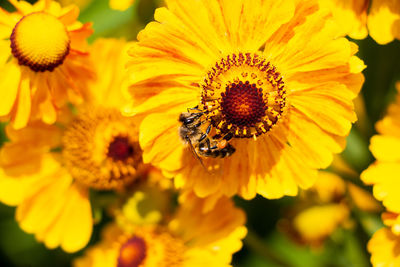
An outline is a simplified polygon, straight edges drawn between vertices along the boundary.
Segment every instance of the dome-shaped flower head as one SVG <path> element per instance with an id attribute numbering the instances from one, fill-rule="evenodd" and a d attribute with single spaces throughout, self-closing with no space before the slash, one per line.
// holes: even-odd
<path id="1" fill-rule="evenodd" d="M 30 119 L 40 119 L 48 124 L 54 123 L 60 110 L 68 102 L 77 103 L 85 98 L 87 83 L 94 75 L 91 69 L 86 44 L 86 38 L 92 34 L 91 23 L 83 24 L 77 21 L 79 10 L 76 6 L 61 7 L 59 3 L 49 0 L 41 0 L 32 5 L 24 1 L 9 0 L 17 10 L 11 13 L 0 8 L 0 67 L 1 71 L 0 86 L 0 117 L 11 120 L 13 127 L 20 128 L 25 127 Z"/>
<path id="2" fill-rule="evenodd" d="M 61 247 L 68 252 L 74 252 L 84 247 L 90 239 L 92 228 L 92 211 L 88 190 L 122 190 L 142 177 L 146 177 L 148 169 L 142 162 L 142 153 L 138 141 L 138 125 L 130 118 L 123 117 L 119 110 L 122 103 L 121 87 L 123 82 L 123 75 L 127 58 L 127 43 L 116 40 L 99 40 L 93 43 L 91 56 L 97 61 L 96 69 L 98 79 L 89 84 L 90 100 L 70 111 L 66 109 L 61 113 L 55 124 L 48 125 L 40 121 L 30 122 L 25 128 L 17 130 L 9 126 L 5 129 L 10 142 L 5 143 L 0 152 L 0 202 L 16 207 L 16 218 L 22 229 L 32 234 L 49 248 Z"/>
<path id="3" fill-rule="evenodd" d="M 244 226 L 245 218 L 243 211 L 235 207 L 229 198 L 220 198 L 212 210 L 203 213 L 204 207 L 204 201 L 191 195 L 181 202 L 176 212 L 158 224 L 143 226 L 130 225 L 126 222 L 120 225 L 112 224 L 104 229 L 103 238 L 100 243 L 87 250 L 85 255 L 74 262 L 74 267 L 179 267 L 192 267 L 196 266 L 223 267 L 231 266 L 232 254 L 240 250 L 242 244 L 241 239 L 248 233 Z"/>
<path id="4" fill-rule="evenodd" d="M 129 51 L 131 58 L 129 67 L 132 101 L 124 110 L 126 115 L 139 115 L 144 117 L 140 127 L 140 144 L 144 151 L 144 161 L 152 163 L 161 168 L 166 176 L 174 177 L 176 187 L 192 190 L 201 197 L 217 194 L 229 196 L 238 194 L 247 199 L 252 198 L 258 193 L 268 198 L 278 198 L 284 195 L 297 195 L 298 187 L 307 188 L 314 183 L 317 169 L 326 167 L 332 162 L 332 154 L 342 151 L 345 137 L 356 119 L 352 101 L 357 94 L 363 82 L 363 63 L 354 55 L 357 51 L 357 46 L 343 38 L 337 37 L 340 31 L 332 21 L 330 11 L 318 7 L 318 1 L 225 0 L 168 0 L 166 8 L 158 8 L 155 13 L 155 22 L 151 22 L 138 36 L 138 41 Z"/>

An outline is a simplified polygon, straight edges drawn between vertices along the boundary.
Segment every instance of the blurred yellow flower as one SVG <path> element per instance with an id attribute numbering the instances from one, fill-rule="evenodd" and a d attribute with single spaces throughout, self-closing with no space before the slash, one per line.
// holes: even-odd
<path id="1" fill-rule="evenodd" d="M 400 18 L 400 2 L 397 0 L 320 0 L 321 5 L 331 8 L 334 19 L 342 29 L 342 35 L 348 35 L 352 38 L 357 39 L 363 39 L 369 34 L 378 44 L 386 44 L 396 39 L 400 39 L 400 26 L 399 22 Z"/>
<path id="2" fill-rule="evenodd" d="M 202 213 L 204 202 L 193 195 L 182 198 L 177 212 L 168 220 L 155 226 L 138 226 L 126 224 L 119 226 L 112 224 L 105 228 L 102 241 L 98 244 L 87 250 L 85 255 L 74 262 L 74 267 L 112 267 L 135 266 L 148 267 L 171 266 L 185 266 L 189 267 L 198 266 L 219 267 L 230 266 L 232 254 L 241 249 L 242 244 L 241 239 L 248 233 L 244 226 L 245 216 L 242 211 L 234 207 L 233 202 L 227 198 L 220 198 L 212 211 Z"/>
<path id="3" fill-rule="evenodd" d="M 109 3 L 111 9 L 113 9 L 123 11 L 127 9 L 133 4 L 135 0 L 110 0 Z"/>
<path id="4" fill-rule="evenodd" d="M 124 41 L 112 40 L 97 40 L 92 48 L 92 56 L 96 61 L 96 71 L 99 75 L 97 80 L 89 84 L 90 101 L 76 108 L 73 112 L 66 110 L 59 116 L 56 124 L 48 125 L 40 121 L 31 122 L 27 127 L 19 130 L 7 127 L 7 135 L 10 140 L 0 151 L 0 202 L 17 207 L 16 218 L 22 229 L 29 233 L 34 233 L 37 240 L 42 241 L 49 248 L 60 246 L 67 252 L 74 252 L 84 247 L 90 239 L 92 228 L 92 212 L 88 194 L 90 188 L 102 190 L 121 189 L 141 176 L 147 169 L 142 162 L 142 153 L 138 143 L 138 128 L 132 120 L 121 115 L 118 110 L 122 102 L 122 97 L 120 89 L 123 85 L 124 68 L 127 60 L 127 45 Z"/>
<path id="5" fill-rule="evenodd" d="M 238 194 L 247 199 L 252 199 L 258 193 L 268 198 L 277 198 L 287 195 L 296 195 L 299 187 L 308 189 L 316 180 L 316 169 L 328 167 L 332 160 L 332 154 L 343 150 L 344 140 L 356 118 L 352 101 L 356 96 L 363 82 L 363 62 L 353 55 L 358 51 L 356 45 L 343 38 L 337 38 L 339 31 L 332 23 L 328 10 L 319 8 L 317 1 L 246 1 L 242 0 L 230 1 L 176 1 L 166 1 L 168 8 L 157 9 L 155 13 L 156 22 L 151 22 L 138 36 L 139 42 L 134 44 L 129 52 L 132 57 L 129 66 L 131 85 L 129 91 L 133 97 L 132 103 L 123 110 L 127 116 L 140 115 L 146 116 L 141 124 L 140 144 L 144 150 L 144 162 L 151 162 L 162 169 L 165 175 L 173 178 L 177 187 L 193 190 L 201 197 L 217 194 L 229 196 Z M 185 117 L 190 113 L 195 115 L 197 122 L 192 125 L 187 121 L 194 136 L 179 136 L 178 132 L 183 123 L 178 121 L 182 112 Z M 192 143 L 203 164 L 191 151 L 188 139 Z M 210 130 L 208 137 L 198 142 L 201 133 Z"/>
<path id="6" fill-rule="evenodd" d="M 92 34 L 91 23 L 83 24 L 77 21 L 79 9 L 73 5 L 63 8 L 57 2 L 49 0 L 41 0 L 32 5 L 24 1 L 9 0 L 15 7 L 17 11 L 10 13 L 0 8 L 0 70 L 1 75 L 0 82 L 0 116 L 4 119 L 11 119 L 13 127 L 20 128 L 25 127 L 30 119 L 40 119 L 49 125 L 55 122 L 59 111 L 68 102 L 79 103 L 86 95 L 88 81 L 94 77 L 87 50 L 86 38 Z"/>
<path id="7" fill-rule="evenodd" d="M 374 267 L 391 267 L 400 266 L 400 255 L 399 251 L 400 241 L 400 236 L 396 235 L 389 230 L 391 229 L 386 228 L 382 228 L 375 233 L 371 239 L 368 244 L 368 250 L 371 254 L 371 262 Z"/>
<path id="8" fill-rule="evenodd" d="M 376 128 L 379 134 L 372 137 L 371 140 L 370 149 L 377 161 L 361 174 L 361 178 L 367 185 L 373 185 L 373 193 L 375 198 L 382 201 L 387 210 L 391 212 L 400 213 L 400 195 L 398 174 L 400 173 L 400 156 L 398 152 L 400 149 L 400 96 L 398 93 L 396 102 L 388 107 L 388 114 L 380 121 L 376 124 Z M 398 92 L 400 89 L 400 82 L 397 85 Z"/>
<path id="9" fill-rule="evenodd" d="M 368 17 L 368 28 L 371 36 L 377 43 L 382 44 L 386 44 L 396 39 L 400 39 L 400 1 L 396 0 L 373 0 L 370 9 Z"/>
<path id="10" fill-rule="evenodd" d="M 333 17 L 340 27 L 341 31 L 342 31 L 340 35 L 348 35 L 352 38 L 357 39 L 362 39 L 368 36 L 367 24 L 367 15 L 369 0 L 318 0 L 321 6 L 329 8 L 332 12 Z"/>
<path id="11" fill-rule="evenodd" d="M 382 214 L 382 219 L 384 223 L 387 227 L 381 229 L 375 232 L 368 244 L 368 250 L 371 254 L 371 262 L 374 267 L 379 267 L 400 266 L 400 253 L 399 249 L 400 243 L 400 216 L 396 213 L 386 212 Z"/>
<path id="12" fill-rule="evenodd" d="M 346 182 L 340 177 L 332 173 L 321 171 L 315 184 L 308 190 L 302 193 L 299 200 L 288 213 L 287 216 L 280 220 L 279 225 L 280 230 L 288 234 L 295 241 L 301 244 L 307 244 L 316 247 L 321 246 L 324 240 L 328 238 L 338 227 L 345 226 L 349 223 L 350 208 L 346 199 Z"/>

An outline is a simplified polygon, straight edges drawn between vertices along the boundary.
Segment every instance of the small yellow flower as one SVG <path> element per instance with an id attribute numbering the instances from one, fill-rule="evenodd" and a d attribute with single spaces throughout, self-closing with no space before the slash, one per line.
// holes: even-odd
<path id="1" fill-rule="evenodd" d="M 199 266 L 219 267 L 230 266 L 232 254 L 239 250 L 242 245 L 241 239 L 245 236 L 247 231 L 244 226 L 245 217 L 242 211 L 234 207 L 233 202 L 227 198 L 221 198 L 216 204 L 213 210 L 203 213 L 204 205 L 203 201 L 191 195 L 180 202 L 180 206 L 172 218 L 163 224 L 159 224 L 155 226 L 143 226 L 125 225 L 119 226 L 112 224 L 105 228 L 101 242 L 86 251 L 85 255 L 74 262 L 74 267 L 110 267 L 139 266 L 144 267 L 177 266 L 188 267 Z"/>
<path id="2" fill-rule="evenodd" d="M 68 102 L 79 103 L 86 95 L 87 82 L 94 77 L 89 58 L 86 45 L 86 38 L 92 34 L 91 23 L 83 24 L 77 21 L 79 10 L 76 6 L 61 7 L 57 2 L 49 0 L 41 0 L 32 5 L 24 1 L 9 0 L 17 10 L 12 13 L 0 9 L 0 66 L 1 73 L 0 84 L 0 117 L 11 120 L 12 124 L 15 128 L 25 127 L 30 119 L 40 119 L 49 124 L 54 123 L 61 108 Z"/>
<path id="3" fill-rule="evenodd" d="M 142 152 L 138 143 L 138 128 L 131 118 L 122 117 L 118 109 L 123 101 L 120 89 L 123 85 L 123 72 L 127 59 L 127 45 L 124 41 L 110 40 L 99 40 L 92 46 L 92 56 L 97 62 L 95 71 L 99 74 L 97 80 L 89 84 L 90 101 L 78 106 L 74 112 L 65 109 L 58 118 L 56 124 L 48 125 L 40 121 L 30 122 L 27 127 L 18 130 L 7 126 L 7 134 L 10 140 L 0 151 L 0 200 L 8 205 L 17 206 L 16 218 L 23 230 L 33 234 L 49 248 L 60 246 L 67 252 L 74 252 L 84 247 L 90 239 L 92 228 L 92 212 L 88 194 L 90 188 L 101 190 L 122 189 L 147 173 L 148 168 L 142 162 Z"/>
<path id="4" fill-rule="evenodd" d="M 366 184 L 373 185 L 373 193 L 375 198 L 382 201 L 387 210 L 391 212 L 400 213 L 400 182 L 397 175 L 400 173 L 400 156 L 398 152 L 400 148 L 400 95 L 398 95 L 395 103 L 388 108 L 388 114 L 380 121 L 376 124 L 376 128 L 379 134 L 372 137 L 371 140 L 370 149 L 377 161 L 361 174 L 361 178 Z M 400 82 L 397 85 L 398 92 L 400 89 Z"/>
<path id="5" fill-rule="evenodd" d="M 165 175 L 173 178 L 177 187 L 196 191 L 197 196 L 204 197 L 214 194 L 230 196 L 238 194 L 247 199 L 252 199 L 258 193 L 268 198 L 278 198 L 284 195 L 297 195 L 298 187 L 309 188 L 316 179 L 316 169 L 328 167 L 332 160 L 332 154 L 342 151 L 344 140 L 356 118 L 352 101 L 356 96 L 363 82 L 363 63 L 355 55 L 357 46 L 343 38 L 337 38 L 339 31 L 334 25 L 329 10 L 319 8 L 317 1 L 247 1 L 242 0 L 180 1 L 166 1 L 167 8 L 156 9 L 155 18 L 138 36 L 138 41 L 129 52 L 132 58 L 130 63 L 132 104 L 124 110 L 126 115 L 140 115 L 145 117 L 141 124 L 140 143 L 144 151 L 143 157 L 145 162 L 151 162 L 162 169 Z M 185 135 L 184 125 L 179 121 L 181 113 L 185 116 L 197 113 L 196 123 L 192 125 L 188 122 L 192 136 Z M 209 130 L 208 136 L 200 141 L 200 136 Z"/>

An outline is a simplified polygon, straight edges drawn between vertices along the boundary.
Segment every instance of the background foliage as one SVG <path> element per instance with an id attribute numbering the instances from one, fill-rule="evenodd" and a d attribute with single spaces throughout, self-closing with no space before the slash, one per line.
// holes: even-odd
<path id="1" fill-rule="evenodd" d="M 244 267 L 272 266 L 311 267 L 370 266 L 366 245 L 373 232 L 381 226 L 380 214 L 370 214 L 356 210 L 352 211 L 352 216 L 355 220 L 355 227 L 350 230 L 338 229 L 325 243 L 323 247 L 316 249 L 297 245 L 288 239 L 284 234 L 277 230 L 276 224 L 288 208 L 296 202 L 296 198 L 287 197 L 279 200 L 268 200 L 261 198 L 257 198 L 251 201 L 237 200 L 237 204 L 245 209 L 248 216 L 248 222 L 249 234 L 244 243 L 244 248 L 234 256 L 233 266 Z M 360 48 L 358 56 L 363 59 L 368 67 L 364 72 L 366 79 L 361 95 L 361 100 L 357 110 L 360 116 L 360 121 L 355 124 L 348 138 L 348 146 L 341 156 L 359 173 L 364 169 L 374 160 L 368 149 L 369 139 L 375 132 L 374 125 L 383 115 L 387 106 L 393 99 L 395 92 L 395 82 L 400 80 L 400 42 L 396 41 L 384 46 L 378 45 L 370 38 L 360 41 L 356 41 Z M 0 266 L 33 266 L 70 266 L 71 260 L 82 252 L 74 254 L 67 254 L 59 249 L 53 250 L 47 250 L 43 245 L 36 242 L 33 236 L 27 234 L 20 230 L 14 219 L 15 209 L 0 204 Z M 128 40 L 134 40 L 137 34 L 153 17 L 154 9 L 162 2 L 155 0 L 137 0 L 133 6 L 124 12 L 109 10 L 108 0 L 93 0 L 81 10 L 80 21 L 85 22 L 93 22 L 95 31 L 90 40 L 102 37 L 122 37 Z M 91 244 L 99 240 L 99 231 L 109 218 L 102 216 L 99 223 L 95 226 Z M 0 145 L 7 140 L 4 132 L 4 123 L 0 127 Z M 12 7 L 4 0 L 0 0 L 0 6 L 7 9 Z M 352 182 L 361 185 L 358 179 Z M 97 195 L 96 199 L 108 196 Z M 68 2 L 86 2 L 84 0 Z"/>

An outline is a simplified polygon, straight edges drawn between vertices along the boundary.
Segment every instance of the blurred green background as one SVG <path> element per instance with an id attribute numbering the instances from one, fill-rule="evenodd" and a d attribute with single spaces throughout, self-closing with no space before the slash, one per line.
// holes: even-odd
<path id="1" fill-rule="evenodd" d="M 339 229 L 326 241 L 323 247 L 317 249 L 296 245 L 283 234 L 278 231 L 276 227 L 277 222 L 288 208 L 296 202 L 296 198 L 287 197 L 279 200 L 267 200 L 259 197 L 251 201 L 236 199 L 237 204 L 245 209 L 248 217 L 249 236 L 245 239 L 243 249 L 234 256 L 233 265 L 239 267 L 280 266 L 303 267 L 349 267 L 370 266 L 368 254 L 366 250 L 366 244 L 372 233 L 381 226 L 379 214 L 370 214 L 359 211 L 353 211 L 352 216 L 356 222 L 353 230 Z M 384 46 L 377 45 L 371 38 L 356 42 L 360 48 L 358 56 L 363 59 L 368 67 L 364 72 L 366 79 L 361 95 L 364 99 L 366 115 L 362 122 L 355 124 L 348 138 L 348 145 L 342 156 L 359 174 L 364 169 L 374 160 L 368 149 L 369 138 L 375 133 L 374 123 L 382 117 L 388 104 L 393 100 L 395 93 L 395 82 L 400 80 L 400 42 L 396 41 Z M 25 267 L 70 266 L 73 258 L 83 253 L 67 254 L 59 249 L 53 250 L 47 250 L 43 245 L 36 242 L 33 236 L 25 233 L 20 230 L 14 219 L 15 208 L 0 205 L 0 267 L 12 266 Z M 93 22 L 95 31 L 90 40 L 102 37 L 123 37 L 128 40 L 135 40 L 137 34 L 153 17 L 154 9 L 161 4 L 162 0 L 136 0 L 135 4 L 124 12 L 109 10 L 108 0 L 93 0 L 81 10 L 80 21 L 85 22 Z M 94 244 L 99 238 L 99 231 L 109 218 L 103 217 L 101 222 L 95 226 L 94 233 L 90 244 Z M 3 130 L 5 125 L 1 125 L 0 132 L 0 145 L 7 140 Z M 0 6 L 9 10 L 13 8 L 4 0 L 0 0 Z"/>

